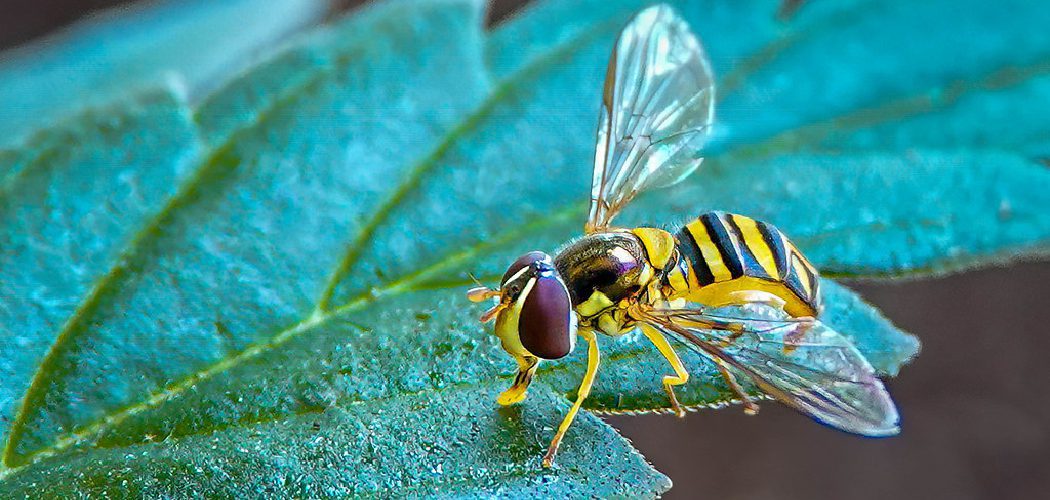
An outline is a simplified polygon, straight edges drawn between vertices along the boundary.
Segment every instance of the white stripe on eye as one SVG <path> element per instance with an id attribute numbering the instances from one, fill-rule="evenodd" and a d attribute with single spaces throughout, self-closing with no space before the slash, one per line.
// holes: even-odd
<path id="1" fill-rule="evenodd" d="M 570 353 L 574 351 L 576 344 L 578 321 L 577 315 L 575 311 L 571 306 L 571 298 L 570 298 L 569 319 L 569 327 L 568 331 L 570 338 L 570 346 L 569 351 Z M 567 287 L 563 281 L 559 279 L 559 281 L 566 293 L 566 297 L 570 297 Z"/>
<path id="2" fill-rule="evenodd" d="M 529 270 L 531 266 L 526 266 L 522 268 L 509 278 L 507 279 L 505 283 L 509 283 L 513 281 L 519 277 L 525 272 Z"/>

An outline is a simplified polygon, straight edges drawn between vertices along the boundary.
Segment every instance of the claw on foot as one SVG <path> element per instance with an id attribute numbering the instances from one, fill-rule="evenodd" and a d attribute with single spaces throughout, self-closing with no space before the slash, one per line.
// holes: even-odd
<path id="1" fill-rule="evenodd" d="M 671 405 L 671 409 L 678 418 L 684 418 L 686 415 L 686 411 L 680 404 L 677 398 L 672 386 L 667 384 L 666 381 L 667 378 L 674 378 L 672 377 L 665 377 L 665 383 L 664 387 L 669 397 Z"/>
<path id="2" fill-rule="evenodd" d="M 542 463 L 543 468 L 552 468 L 554 464 L 554 459 L 561 441 L 560 436 L 557 436 L 550 446 L 547 452 L 543 458 Z"/>
<path id="3" fill-rule="evenodd" d="M 527 395 L 527 389 L 519 389 L 516 387 L 511 387 L 500 394 L 497 399 L 497 403 L 502 406 L 507 406 L 519 403 L 525 399 Z"/>

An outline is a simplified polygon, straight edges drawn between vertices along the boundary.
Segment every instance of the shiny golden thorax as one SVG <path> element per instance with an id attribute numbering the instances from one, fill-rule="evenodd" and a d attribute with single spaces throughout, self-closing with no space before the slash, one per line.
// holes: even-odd
<path id="1" fill-rule="evenodd" d="M 630 230 L 622 229 L 592 234 L 572 243 L 560 251 L 555 258 L 555 265 L 569 289 L 580 326 L 593 328 L 611 336 L 621 335 L 635 328 L 635 322 L 628 313 L 629 307 L 639 302 L 652 304 L 664 300 L 666 291 L 662 283 L 667 267 L 676 265 L 678 259 L 673 236 L 665 230 L 653 228 L 636 228 Z"/>

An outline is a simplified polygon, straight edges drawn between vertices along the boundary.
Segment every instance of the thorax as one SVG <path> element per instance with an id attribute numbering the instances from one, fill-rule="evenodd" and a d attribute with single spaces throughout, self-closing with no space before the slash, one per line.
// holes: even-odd
<path id="1" fill-rule="evenodd" d="M 570 244 L 560 251 L 554 259 L 555 265 L 565 282 L 581 326 L 589 326 L 609 335 L 619 335 L 634 328 L 634 322 L 627 314 L 627 307 L 634 301 L 653 301 L 661 299 L 660 284 L 664 274 L 662 268 L 676 253 L 671 235 L 662 229 L 638 228 L 592 234 Z"/>

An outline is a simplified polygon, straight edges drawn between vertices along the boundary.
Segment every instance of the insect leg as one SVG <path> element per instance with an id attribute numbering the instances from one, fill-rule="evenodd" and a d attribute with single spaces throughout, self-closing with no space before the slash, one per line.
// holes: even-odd
<path id="1" fill-rule="evenodd" d="M 648 324 L 642 323 L 638 323 L 645 335 L 657 348 L 670 364 L 677 375 L 671 376 L 664 376 L 662 380 L 664 388 L 670 399 L 672 409 L 678 417 L 685 417 L 685 411 L 680 405 L 674 391 L 673 386 L 684 384 L 689 380 L 689 374 L 676 352 L 661 333 Z"/>
<path id="2" fill-rule="evenodd" d="M 753 402 L 748 395 L 740 385 L 733 374 L 729 370 L 726 364 L 720 359 L 713 357 L 709 357 L 717 366 L 720 372 L 731 388 L 740 399 L 746 414 L 751 415 L 757 414 L 759 409 L 758 405 Z"/>
<path id="3" fill-rule="evenodd" d="M 533 356 L 516 357 L 519 367 L 513 383 L 511 387 L 501 393 L 497 399 L 497 403 L 503 406 L 515 404 L 525 399 L 528 388 L 531 382 L 539 363 L 539 359 Z"/>
<path id="4" fill-rule="evenodd" d="M 685 327 L 718 330 L 729 333 L 726 340 L 722 343 L 725 345 L 730 345 L 744 333 L 744 325 L 738 322 L 730 321 L 701 314 L 691 311 L 672 311 L 667 313 L 667 318 L 672 320 L 677 324 Z"/>
<path id="5" fill-rule="evenodd" d="M 592 387 L 600 361 L 600 353 L 595 333 L 589 329 L 582 329 L 578 332 L 588 343 L 588 366 L 578 391 L 577 397 L 572 407 L 561 423 L 557 432 L 551 443 L 547 452 L 543 459 L 543 467 L 551 467 L 561 441 L 571 425 L 583 402 L 588 396 Z"/>

